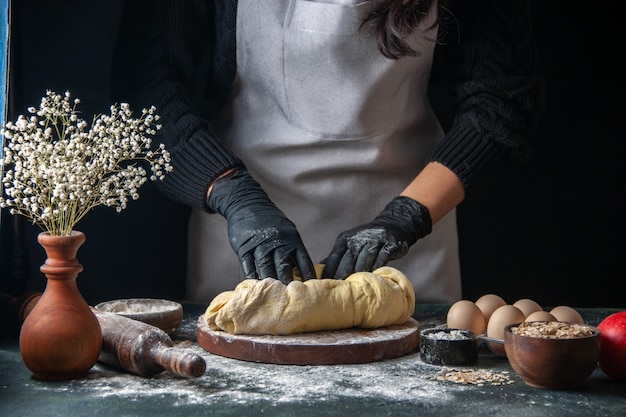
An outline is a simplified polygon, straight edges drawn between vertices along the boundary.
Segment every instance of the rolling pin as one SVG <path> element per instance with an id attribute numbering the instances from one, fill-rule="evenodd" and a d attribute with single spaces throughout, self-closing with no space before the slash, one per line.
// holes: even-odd
<path id="1" fill-rule="evenodd" d="M 103 363 L 120 368 L 141 376 L 152 376 L 166 370 L 180 376 L 196 378 L 202 376 L 206 369 L 206 364 L 203 358 L 184 349 L 173 347 L 173 343 L 167 333 L 157 327 L 113 313 L 105 312 L 92 308 L 98 320 L 102 330 L 103 344 L 99 359 Z"/>

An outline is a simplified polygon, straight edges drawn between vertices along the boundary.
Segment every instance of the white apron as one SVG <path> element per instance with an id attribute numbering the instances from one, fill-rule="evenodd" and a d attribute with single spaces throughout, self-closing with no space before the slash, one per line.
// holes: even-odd
<path id="1" fill-rule="evenodd" d="M 360 29 L 361 22 L 371 9 L 371 1 L 341 0 L 239 0 L 237 16 L 237 74 L 231 106 L 220 130 L 229 149 L 241 158 L 278 207 L 295 223 L 314 263 L 326 258 L 340 232 L 372 220 L 392 198 L 400 194 L 422 168 L 428 154 L 444 134 L 426 98 L 436 30 L 428 31 L 428 41 L 416 35 L 415 45 L 421 55 L 397 60 L 386 59 L 379 51 L 374 36 Z M 197 210 L 192 215 L 189 231 L 189 259 L 187 297 L 193 300 L 210 300 L 221 291 L 232 290 L 243 277 L 237 256 L 229 244 L 225 219 L 219 215 L 210 215 Z M 432 234 L 418 241 L 403 258 L 389 263 L 405 273 L 413 283 L 418 301 L 449 302 L 461 298 L 455 212 L 434 225 Z"/>

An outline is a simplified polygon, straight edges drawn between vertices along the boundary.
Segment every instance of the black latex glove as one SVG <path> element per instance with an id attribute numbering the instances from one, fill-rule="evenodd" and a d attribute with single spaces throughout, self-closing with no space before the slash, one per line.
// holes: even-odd
<path id="1" fill-rule="evenodd" d="M 298 267 L 303 280 L 315 278 L 314 266 L 295 226 L 274 204 L 261 187 L 246 170 L 241 170 L 232 176 L 216 181 L 207 199 L 207 205 L 211 210 L 224 216 L 228 223 L 228 234 L 231 246 L 238 255 L 245 278 L 263 279 L 268 277 L 275 278 L 286 284 L 293 280 L 293 268 Z"/>
<path id="2" fill-rule="evenodd" d="M 432 229 L 432 221 L 427 208 L 411 198 L 400 196 L 393 199 L 373 221 L 344 232 L 339 235 L 330 254 L 322 263 L 326 263 L 322 276 L 326 278 L 332 278 L 343 279 L 355 272 L 366 271 L 372 271 L 387 264 L 390 260 L 402 258 L 417 240 L 429 234 Z"/>

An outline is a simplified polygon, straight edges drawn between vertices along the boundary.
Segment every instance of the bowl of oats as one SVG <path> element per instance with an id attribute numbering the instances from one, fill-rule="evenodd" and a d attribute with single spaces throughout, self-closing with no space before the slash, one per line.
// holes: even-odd
<path id="1" fill-rule="evenodd" d="M 504 331 L 504 345 L 507 357 L 512 368 L 529 386 L 547 389 L 568 389 L 575 388 L 582 384 L 596 368 L 600 350 L 600 331 L 594 326 L 583 324 L 568 323 L 556 321 L 535 321 L 507 325 Z"/>

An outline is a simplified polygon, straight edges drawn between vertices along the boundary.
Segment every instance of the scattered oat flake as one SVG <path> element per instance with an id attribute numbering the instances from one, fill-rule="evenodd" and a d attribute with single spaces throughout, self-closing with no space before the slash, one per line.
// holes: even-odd
<path id="1" fill-rule="evenodd" d="M 515 383 L 510 378 L 509 371 L 502 371 L 498 372 L 478 369 L 462 369 L 446 368 L 437 373 L 437 375 L 433 378 L 438 381 L 446 381 L 461 384 L 470 384 L 479 386 L 492 385 L 505 385 Z"/>

